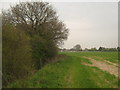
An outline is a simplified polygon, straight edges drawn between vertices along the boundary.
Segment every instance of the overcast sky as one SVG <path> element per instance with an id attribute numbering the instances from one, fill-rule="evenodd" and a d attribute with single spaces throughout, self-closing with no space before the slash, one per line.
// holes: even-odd
<path id="1" fill-rule="evenodd" d="M 99 48 L 100 46 L 109 47 L 117 47 L 118 45 L 118 3 L 116 2 L 54 2 L 54 3 L 52 2 L 53 7 L 55 8 L 59 16 L 59 19 L 63 21 L 69 29 L 69 35 L 68 39 L 63 46 L 63 48 L 72 48 L 74 45 L 79 44 L 80 44 L 82 48 L 92 48 L 94 47 Z M 10 3 L 10 2 L 5 2 L 0 3 L 0 8 L 5 8 L 5 9 L 9 7 Z M 17 1 L 19 0 L 14 0 L 14 2 Z"/>

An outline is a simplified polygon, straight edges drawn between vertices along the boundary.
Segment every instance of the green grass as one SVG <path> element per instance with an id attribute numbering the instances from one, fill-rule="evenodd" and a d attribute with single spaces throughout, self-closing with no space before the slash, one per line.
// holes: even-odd
<path id="1" fill-rule="evenodd" d="M 114 63 L 118 63 L 118 52 L 66 52 L 64 53 L 74 56 L 72 55 L 77 56 L 81 56 L 94 57 L 95 59 L 99 59 L 95 57 L 99 57 Z"/>
<path id="2" fill-rule="evenodd" d="M 68 56 L 64 58 L 63 58 L 57 62 L 48 64 L 42 68 L 42 69 L 37 72 L 32 76 L 28 78 L 25 80 L 19 80 L 13 83 L 8 85 L 9 88 L 13 87 L 16 88 L 26 88 L 24 87 L 33 88 L 114 88 L 118 86 L 118 78 L 113 75 L 112 75 L 107 72 L 103 71 L 100 69 L 96 67 L 92 67 L 84 65 L 83 66 L 81 62 L 84 61 L 87 63 L 91 63 L 90 61 L 84 58 L 81 57 L 84 56 L 91 57 L 98 56 L 104 58 L 108 58 L 105 60 L 108 60 L 115 63 L 117 62 L 117 52 L 78 52 L 65 52 L 59 54 L 64 54 Z"/>

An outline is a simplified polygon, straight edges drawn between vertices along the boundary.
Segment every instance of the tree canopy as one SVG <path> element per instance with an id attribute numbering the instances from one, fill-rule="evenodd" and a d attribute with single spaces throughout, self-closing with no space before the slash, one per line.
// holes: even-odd
<path id="1" fill-rule="evenodd" d="M 11 6 L 11 8 L 7 11 L 3 12 L 3 24 L 5 24 L 9 23 L 20 29 L 25 31 L 26 32 L 31 36 L 36 35 L 38 35 L 46 39 L 47 40 L 51 40 L 55 42 L 53 43 L 59 44 L 63 42 L 63 40 L 66 40 L 68 35 L 68 30 L 63 22 L 59 20 L 55 10 L 53 8 L 50 4 L 51 3 L 45 2 L 21 2 L 21 3 L 14 5 L 16 6 Z"/>

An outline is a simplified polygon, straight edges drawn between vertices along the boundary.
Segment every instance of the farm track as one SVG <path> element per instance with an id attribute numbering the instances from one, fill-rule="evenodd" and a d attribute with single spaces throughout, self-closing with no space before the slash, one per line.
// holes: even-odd
<path id="1" fill-rule="evenodd" d="M 85 58 L 89 60 L 92 62 L 92 64 L 83 63 L 84 65 L 93 66 L 100 68 L 101 70 L 109 72 L 111 74 L 115 75 L 116 77 L 119 77 L 119 75 L 118 75 L 118 67 L 116 67 L 116 64 L 112 63 L 108 61 L 98 61 L 94 59 L 89 57 L 85 57 L 84 55 L 83 58 Z M 108 62 L 110 63 L 109 65 Z M 110 64 L 112 64 L 110 65 Z M 106 63 L 107 62 L 107 63 Z"/>

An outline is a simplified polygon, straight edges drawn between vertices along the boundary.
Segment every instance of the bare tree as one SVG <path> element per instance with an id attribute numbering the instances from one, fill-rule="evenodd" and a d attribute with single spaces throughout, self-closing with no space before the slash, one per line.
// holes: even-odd
<path id="1" fill-rule="evenodd" d="M 59 20 L 57 14 L 56 16 L 56 12 L 50 4 L 51 3 L 45 2 L 22 2 L 14 6 L 12 6 L 10 7 L 12 8 L 7 11 L 3 12 L 3 16 L 4 20 L 3 22 L 4 24 L 9 23 L 15 25 L 16 27 L 21 29 L 28 33 L 32 36 L 37 34 L 38 35 L 39 35 L 45 38 L 46 39 L 54 41 L 54 43 L 59 44 L 57 43 L 62 43 L 63 40 L 67 39 L 68 34 L 68 30 L 65 25 L 64 23 Z"/>
<path id="2" fill-rule="evenodd" d="M 53 8 L 50 4 L 51 3 L 45 2 L 21 2 L 21 3 L 14 5 L 16 6 L 11 6 L 11 8 L 9 10 L 5 11 L 4 10 L 2 14 L 3 18 L 3 23 L 2 21 L 3 26 L 6 25 L 10 25 L 17 29 L 14 30 L 21 30 L 25 32 L 29 36 L 31 45 L 32 45 L 32 56 L 34 65 L 36 69 L 40 69 L 44 64 L 45 63 L 51 58 L 55 57 L 57 54 L 57 46 L 63 43 L 63 41 L 67 39 L 68 34 L 68 30 L 63 22 L 59 20 L 55 10 Z"/>

